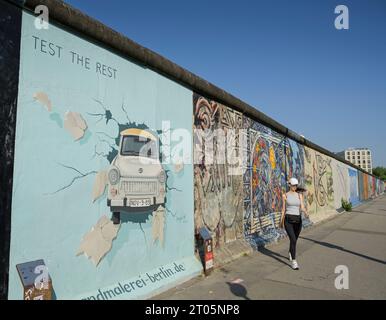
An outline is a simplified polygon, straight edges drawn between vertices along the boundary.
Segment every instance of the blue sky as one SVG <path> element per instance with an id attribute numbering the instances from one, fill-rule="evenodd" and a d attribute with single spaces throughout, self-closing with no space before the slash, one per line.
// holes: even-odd
<path id="1" fill-rule="evenodd" d="M 386 165 L 386 0 L 346 0 L 342 1 L 324 0 L 303 1 L 241 0 L 236 1 L 218 0 L 177 0 L 131 1 L 111 0 L 107 1 L 65 0 L 70 4 L 146 47 L 160 54 L 236 96 L 312 141 L 332 151 L 340 151 L 348 147 L 369 147 L 374 153 L 374 165 Z M 334 10 L 338 4 L 345 4 L 349 9 L 349 30 L 337 30 L 334 26 L 335 15 Z"/>

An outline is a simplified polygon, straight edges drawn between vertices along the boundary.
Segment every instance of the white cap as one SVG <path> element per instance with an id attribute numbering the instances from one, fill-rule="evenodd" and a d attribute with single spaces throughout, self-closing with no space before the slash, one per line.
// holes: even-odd
<path id="1" fill-rule="evenodd" d="M 296 178 L 292 178 L 289 180 L 289 184 L 292 186 L 295 186 L 299 184 L 298 180 Z"/>

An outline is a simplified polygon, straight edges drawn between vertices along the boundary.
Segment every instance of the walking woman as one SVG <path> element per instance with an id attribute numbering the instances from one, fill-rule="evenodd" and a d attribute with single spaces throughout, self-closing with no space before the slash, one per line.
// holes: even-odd
<path id="1" fill-rule="evenodd" d="M 291 178 L 289 182 L 290 187 L 290 191 L 283 195 L 283 204 L 281 220 L 281 227 L 285 226 L 284 227 L 287 233 L 290 240 L 289 255 L 289 260 L 290 260 L 292 269 L 299 270 L 299 266 L 296 260 L 296 248 L 297 240 L 300 234 L 302 228 L 302 224 L 301 211 L 308 217 L 308 213 L 306 211 L 303 200 L 303 195 L 297 192 L 298 182 L 297 178 Z"/>

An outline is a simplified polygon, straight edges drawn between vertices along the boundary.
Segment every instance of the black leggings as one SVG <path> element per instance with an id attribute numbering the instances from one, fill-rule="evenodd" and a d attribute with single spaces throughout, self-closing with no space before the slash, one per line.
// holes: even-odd
<path id="1" fill-rule="evenodd" d="M 288 222 L 288 220 L 286 216 L 285 219 L 284 223 L 285 229 L 289 237 L 290 241 L 290 246 L 289 251 L 291 255 L 292 259 L 296 259 L 296 243 L 302 229 L 302 222 L 298 223 L 292 223 Z"/>

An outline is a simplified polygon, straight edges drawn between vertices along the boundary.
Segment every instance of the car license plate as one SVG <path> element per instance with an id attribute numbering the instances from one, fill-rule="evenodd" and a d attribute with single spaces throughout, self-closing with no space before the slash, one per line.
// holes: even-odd
<path id="1" fill-rule="evenodd" d="M 151 200 L 149 199 L 136 199 L 134 200 L 130 200 L 129 203 L 130 207 L 143 207 L 150 206 L 151 204 Z"/>

